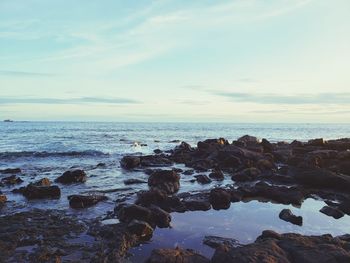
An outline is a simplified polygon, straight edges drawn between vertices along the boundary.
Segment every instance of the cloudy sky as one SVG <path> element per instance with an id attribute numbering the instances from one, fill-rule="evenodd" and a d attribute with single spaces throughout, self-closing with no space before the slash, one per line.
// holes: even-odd
<path id="1" fill-rule="evenodd" d="M 350 122 L 350 0 L 234 0 L 229 1 L 201 0 L 130 0 L 126 1 L 116 0 L 61 0 L 57 1 L 37 0 L 0 0 L 0 117 L 21 120 L 177 121 L 222 122 Z"/>

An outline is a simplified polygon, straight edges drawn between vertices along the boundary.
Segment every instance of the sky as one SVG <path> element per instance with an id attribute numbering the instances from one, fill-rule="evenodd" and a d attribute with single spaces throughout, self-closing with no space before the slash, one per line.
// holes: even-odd
<path id="1" fill-rule="evenodd" d="M 17 120 L 78 121 L 235 122 L 350 123 L 350 0 L 191 0 L 106 0 L 102 1 L 92 0 L 0 0 L 0 118 Z"/>

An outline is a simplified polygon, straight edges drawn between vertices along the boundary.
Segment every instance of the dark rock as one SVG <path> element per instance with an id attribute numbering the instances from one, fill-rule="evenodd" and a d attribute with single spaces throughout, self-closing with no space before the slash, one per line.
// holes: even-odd
<path id="1" fill-rule="evenodd" d="M 350 175 L 350 160 L 348 161 L 341 162 L 338 166 L 339 168 L 339 172 L 347 175 Z"/>
<path id="2" fill-rule="evenodd" d="M 219 247 L 212 258 L 212 263 L 231 262 L 240 262 L 244 263 L 261 262 L 286 262 L 284 263 L 301 262 L 315 263 L 326 262 L 350 262 L 350 247 L 348 242 L 338 238 L 334 238 L 330 235 L 316 236 L 305 236 L 298 234 L 281 234 L 273 233 L 273 231 L 264 231 L 263 233 L 254 243 L 235 248 L 223 248 Z"/>
<path id="3" fill-rule="evenodd" d="M 101 201 L 107 200 L 107 197 L 102 195 L 71 195 L 69 196 L 68 197 L 69 203 L 71 207 L 76 209 L 81 208 L 85 208 L 90 207 L 96 204 Z"/>
<path id="4" fill-rule="evenodd" d="M 225 168 L 235 168 L 239 167 L 242 163 L 240 159 L 241 158 L 231 155 L 226 156 L 219 160 L 220 166 L 220 167 Z M 219 157 L 220 158 L 220 154 L 222 154 L 222 152 L 220 153 L 219 151 Z"/>
<path id="5" fill-rule="evenodd" d="M 53 198 L 55 199 L 60 197 L 61 193 L 60 188 L 57 186 L 38 186 L 31 184 L 27 185 L 29 186 L 20 189 L 20 192 L 28 199 L 38 199 Z"/>
<path id="6" fill-rule="evenodd" d="M 150 175 L 149 179 L 148 180 L 148 184 L 151 188 L 155 189 L 159 189 L 164 191 L 169 194 L 172 194 L 178 191 L 180 186 L 180 177 L 175 171 L 171 170 L 162 170 L 160 171 L 156 171 Z"/>
<path id="7" fill-rule="evenodd" d="M 141 161 L 141 166 L 146 167 L 164 167 L 169 166 L 173 164 L 173 162 L 164 156 L 163 155 L 159 155 L 151 156 L 153 155 L 149 155 L 147 156 L 142 156 L 140 157 Z"/>
<path id="8" fill-rule="evenodd" d="M 224 189 L 219 188 L 215 188 L 210 191 L 210 194 L 209 199 L 212 206 L 215 210 L 223 209 L 227 209 L 230 207 L 231 201 L 231 194 L 227 191 Z"/>
<path id="9" fill-rule="evenodd" d="M 128 224 L 127 229 L 130 232 L 136 235 L 141 237 L 141 239 L 146 240 L 152 239 L 151 238 L 153 234 L 153 228 L 146 222 L 134 219 Z"/>
<path id="10" fill-rule="evenodd" d="M 156 154 L 161 154 L 163 152 L 159 149 L 155 149 L 153 152 Z"/>
<path id="11" fill-rule="evenodd" d="M 201 175 L 196 175 L 195 177 L 198 182 L 202 184 L 208 184 L 212 182 L 212 180 L 207 176 L 203 174 L 199 174 Z"/>
<path id="12" fill-rule="evenodd" d="M 182 173 L 185 175 L 193 175 L 194 174 L 194 170 L 187 170 Z"/>
<path id="13" fill-rule="evenodd" d="M 7 199 L 6 195 L 0 193 L 0 205 L 4 204 L 7 200 Z"/>
<path id="14" fill-rule="evenodd" d="M 344 213 L 336 208 L 334 208 L 329 206 L 325 206 L 319 211 L 322 213 L 332 217 L 336 219 L 338 219 L 344 216 Z"/>
<path id="15" fill-rule="evenodd" d="M 211 173 L 209 175 L 210 178 L 218 180 L 224 180 L 224 175 L 222 171 L 218 168 L 214 168 L 216 169 L 213 169 Z"/>
<path id="16" fill-rule="evenodd" d="M 273 151 L 273 146 L 267 139 L 263 138 L 260 144 L 263 148 L 263 151 L 266 153 L 272 153 Z"/>
<path id="17" fill-rule="evenodd" d="M 193 250 L 187 249 L 186 250 L 178 248 L 174 248 L 176 249 L 154 249 L 151 254 L 151 256 L 147 259 L 146 263 L 208 263 L 211 261 Z"/>
<path id="18" fill-rule="evenodd" d="M 23 180 L 15 175 L 11 175 L 11 176 L 6 177 L 1 180 L 1 184 L 9 185 L 13 185 L 22 183 L 23 181 Z"/>
<path id="19" fill-rule="evenodd" d="M 21 173 L 21 169 L 19 168 L 9 168 L 1 170 L 0 169 L 0 173 L 5 174 L 16 174 Z"/>
<path id="20" fill-rule="evenodd" d="M 140 157 L 134 156 L 125 156 L 121 159 L 120 163 L 122 168 L 127 169 L 133 169 L 137 167 L 141 164 L 141 160 Z"/>
<path id="21" fill-rule="evenodd" d="M 51 186 L 51 183 L 49 179 L 47 178 L 43 178 L 33 183 L 33 185 L 38 186 Z"/>
<path id="22" fill-rule="evenodd" d="M 297 225 L 301 226 L 303 221 L 301 216 L 296 216 L 292 213 L 290 209 L 284 209 L 280 212 L 279 217 L 279 218 L 283 220 L 291 223 Z"/>
<path id="23" fill-rule="evenodd" d="M 205 200 L 187 199 L 183 201 L 183 202 L 187 210 L 188 209 L 190 211 L 206 211 L 211 209 L 211 205 L 209 201 Z"/>
<path id="24" fill-rule="evenodd" d="M 128 180 L 124 180 L 124 184 L 127 185 L 136 184 L 140 184 L 147 183 L 146 181 L 139 179 L 126 179 Z"/>
<path id="25" fill-rule="evenodd" d="M 116 208 L 117 215 L 119 220 L 123 222 L 129 222 L 135 219 L 148 222 L 152 222 L 152 212 L 150 209 L 134 204 L 124 204 L 120 207 Z"/>
<path id="26" fill-rule="evenodd" d="M 231 238 L 227 238 L 215 236 L 205 236 L 202 243 L 212 248 L 216 249 L 220 247 L 231 248 L 233 248 L 241 246 L 241 244 L 236 240 Z"/>
<path id="27" fill-rule="evenodd" d="M 157 206 L 152 205 L 150 208 L 150 209 L 152 213 L 152 220 L 158 227 L 162 228 L 166 228 L 170 226 L 171 218 L 170 214 L 159 207 Z"/>
<path id="28" fill-rule="evenodd" d="M 239 172 L 232 175 L 232 180 L 237 181 L 252 181 L 256 180 L 261 173 L 260 170 L 254 167 L 250 167 L 252 168 L 247 168 Z"/>
<path id="29" fill-rule="evenodd" d="M 321 146 L 321 147 L 325 145 L 326 142 L 325 142 L 323 138 L 319 138 L 317 139 L 309 140 L 307 144 L 311 146 Z"/>
<path id="30" fill-rule="evenodd" d="M 78 183 L 82 183 L 86 181 L 87 180 L 87 176 L 85 172 L 82 170 L 81 170 L 77 169 L 79 170 L 67 171 L 55 180 L 56 182 L 64 184 Z"/>

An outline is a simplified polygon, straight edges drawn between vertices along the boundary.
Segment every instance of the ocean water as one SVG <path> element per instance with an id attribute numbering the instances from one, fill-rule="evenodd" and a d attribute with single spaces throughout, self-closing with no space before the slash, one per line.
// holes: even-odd
<path id="1" fill-rule="evenodd" d="M 147 184 L 131 185 L 124 185 L 124 179 L 136 178 L 147 180 L 148 176 L 141 171 L 126 171 L 121 168 L 119 162 L 124 154 L 152 154 L 154 149 L 168 150 L 173 148 L 183 140 L 195 146 L 199 140 L 223 137 L 231 141 L 247 134 L 274 141 L 292 141 L 296 139 L 304 141 L 314 138 L 336 139 L 350 136 L 350 124 L 235 124 L 213 123 L 140 123 L 56 122 L 0 122 L 0 169 L 13 168 L 22 168 L 20 178 L 25 181 L 20 185 L 0 188 L 3 193 L 7 195 L 9 202 L 0 211 L 2 215 L 35 208 L 52 209 L 62 209 L 71 214 L 86 218 L 104 217 L 108 211 L 113 210 L 117 200 L 126 198 L 133 199 L 137 191 L 147 189 Z M 264 229 L 271 229 L 281 232 L 295 232 L 307 234 L 321 234 L 330 233 L 334 235 L 350 233 L 350 219 L 347 215 L 339 221 L 317 212 L 325 202 L 309 199 L 299 208 L 269 203 L 253 202 L 232 204 L 230 209 L 223 211 L 189 212 L 183 214 L 173 213 L 173 229 L 156 229 L 153 239 L 149 242 L 131 250 L 134 255 L 131 259 L 132 262 L 138 262 L 148 256 L 154 247 L 174 247 L 178 245 L 198 250 L 210 257 L 214 250 L 200 244 L 205 234 L 233 237 L 243 243 L 253 242 Z M 53 181 L 64 172 L 74 168 L 79 168 L 86 171 L 88 178 L 85 184 L 60 185 L 62 195 L 60 199 L 52 200 L 27 200 L 21 195 L 12 193 L 11 190 L 45 177 Z M 75 210 L 69 207 L 67 196 L 73 194 L 86 194 L 89 193 L 104 193 L 109 200 L 87 209 Z M 180 192 L 195 191 L 233 183 L 229 175 L 223 182 L 214 182 L 205 186 L 191 182 L 192 176 L 181 175 L 181 185 Z M 284 207 L 291 208 L 293 212 L 304 217 L 305 223 L 302 228 L 280 220 L 277 215 Z M 176 165 L 181 169 L 188 169 L 182 165 Z M 105 166 L 97 166 L 101 162 Z M 7 175 L 0 175 L 0 179 Z"/>

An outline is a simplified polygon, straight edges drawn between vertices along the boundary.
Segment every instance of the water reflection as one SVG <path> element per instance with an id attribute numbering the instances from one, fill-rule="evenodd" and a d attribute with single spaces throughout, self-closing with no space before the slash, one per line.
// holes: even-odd
<path id="1" fill-rule="evenodd" d="M 233 203 L 228 210 L 222 210 L 218 211 L 212 210 L 205 212 L 199 211 L 183 213 L 172 213 L 172 229 L 156 229 L 152 240 L 148 243 L 130 250 L 134 255 L 129 259 L 133 262 L 141 262 L 148 257 L 154 248 L 173 248 L 177 246 L 194 249 L 206 256 L 210 258 L 213 254 L 214 250 L 202 244 L 203 236 L 212 235 L 226 237 L 237 239 L 240 243 L 245 244 L 253 242 L 261 234 L 263 230 L 270 229 L 280 233 L 285 233 L 290 232 L 308 235 L 320 235 L 328 233 L 334 236 L 350 233 L 350 217 L 346 216 L 337 220 L 318 212 L 326 203 L 312 199 L 307 199 L 299 209 L 293 206 L 252 201 L 247 203 Z M 279 219 L 278 215 L 283 208 L 290 208 L 295 215 L 301 215 L 303 218 L 303 226 L 297 226 Z"/>

